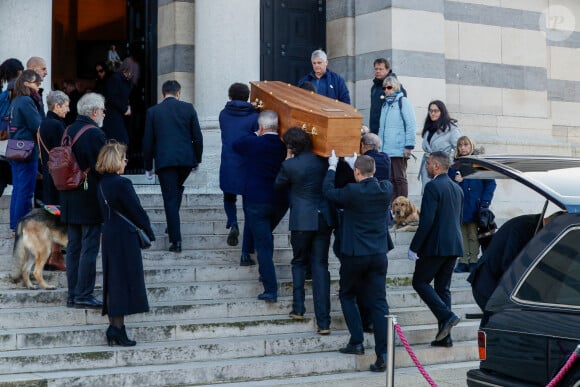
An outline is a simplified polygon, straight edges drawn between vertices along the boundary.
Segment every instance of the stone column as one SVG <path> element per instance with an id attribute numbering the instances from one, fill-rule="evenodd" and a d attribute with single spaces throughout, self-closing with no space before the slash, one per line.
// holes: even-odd
<path id="1" fill-rule="evenodd" d="M 1 0 L 0 5 L 1 24 L 0 30 L 2 35 L 0 46 L 0 60 L 3 61 L 9 58 L 18 58 L 26 68 L 27 59 L 33 56 L 43 57 L 46 61 L 48 72 L 41 87 L 45 89 L 45 97 L 52 88 L 51 72 L 52 20 L 52 1 L 48 0 Z"/>
<path id="2" fill-rule="evenodd" d="M 217 128 L 219 112 L 228 100 L 227 93 L 228 87 L 235 82 L 241 82 L 246 83 L 250 81 L 259 80 L 260 72 L 260 0 L 195 0 L 195 104 L 202 127 Z"/>

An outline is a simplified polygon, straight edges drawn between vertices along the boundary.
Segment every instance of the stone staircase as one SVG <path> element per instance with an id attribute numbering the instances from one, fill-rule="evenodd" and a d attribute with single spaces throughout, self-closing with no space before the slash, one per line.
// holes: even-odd
<path id="1" fill-rule="evenodd" d="M 185 386 L 231 383 L 254 382 L 316 376 L 359 373 L 363 379 L 370 364 L 375 360 L 372 335 L 365 335 L 367 354 L 363 356 L 343 355 L 337 350 L 347 343 L 349 337 L 338 300 L 338 261 L 331 253 L 330 264 L 331 277 L 332 335 L 318 336 L 314 320 L 310 283 L 307 282 L 307 316 L 302 322 L 289 319 L 292 285 L 290 267 L 291 255 L 287 219 L 283 220 L 275 231 L 275 260 L 280 289 L 278 303 L 268 304 L 255 298 L 263 290 L 258 280 L 258 267 L 239 267 L 240 250 L 226 245 L 225 216 L 223 212 L 221 194 L 197 192 L 187 186 L 181 214 L 184 251 L 180 254 L 169 253 L 162 201 L 158 186 L 136 186 L 136 190 L 152 221 L 158 240 L 150 250 L 144 251 L 145 276 L 151 312 L 126 317 L 129 336 L 137 341 L 137 347 L 108 347 L 104 336 L 109 321 L 100 311 L 66 308 L 66 276 L 60 272 L 45 272 L 46 281 L 59 287 L 55 291 L 28 290 L 10 281 L 12 240 L 8 238 L 8 195 L 0 198 L 0 335 L 0 386 Z M 396 247 L 389 255 L 388 286 L 387 295 L 390 308 L 421 361 L 427 365 L 473 361 L 477 359 L 476 336 L 478 321 L 463 321 L 453 330 L 454 348 L 431 348 L 428 344 L 436 334 L 437 327 L 435 319 L 410 286 L 413 264 L 406 259 L 406 251 L 413 233 L 392 234 Z M 460 315 L 478 311 L 464 276 L 455 274 L 452 291 L 455 312 Z M 412 361 L 396 338 L 395 367 L 411 367 Z M 100 298 L 102 281 L 99 261 L 96 296 Z"/>

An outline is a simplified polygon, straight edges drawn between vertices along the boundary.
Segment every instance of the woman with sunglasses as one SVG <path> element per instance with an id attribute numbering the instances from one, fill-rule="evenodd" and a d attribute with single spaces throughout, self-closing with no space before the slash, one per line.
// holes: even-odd
<path id="1" fill-rule="evenodd" d="M 422 148 L 424 153 L 418 177 L 422 183 L 422 193 L 426 184 L 431 180 L 428 176 L 426 168 L 426 163 L 431 153 L 437 151 L 442 151 L 448 154 L 452 160 L 452 158 L 457 141 L 462 134 L 456 124 L 457 120 L 451 118 L 444 103 L 439 100 L 435 100 L 429 103 L 428 112 L 425 121 L 422 133 Z"/>
<path id="2" fill-rule="evenodd" d="M 42 119 L 33 96 L 38 94 L 41 82 L 40 76 L 34 70 L 24 70 L 14 84 L 13 97 L 9 110 L 10 122 L 9 136 L 11 139 L 28 140 L 34 141 L 34 148 L 30 159 L 26 161 L 10 161 L 13 180 L 13 188 L 10 207 L 10 229 L 15 231 L 19 220 L 32 209 L 32 201 L 36 185 L 38 166 L 38 145 L 36 141 L 36 134 Z"/>
<path id="3" fill-rule="evenodd" d="M 378 135 L 382 142 L 382 146 L 380 151 L 385 153 L 391 158 L 391 181 L 394 187 L 393 199 L 399 196 L 408 197 L 407 166 L 407 161 L 415 145 L 416 120 L 413 107 L 409 101 L 400 90 L 400 83 L 396 76 L 387 76 L 383 82 L 383 86 L 385 95 L 380 117 L 380 122 Z"/>

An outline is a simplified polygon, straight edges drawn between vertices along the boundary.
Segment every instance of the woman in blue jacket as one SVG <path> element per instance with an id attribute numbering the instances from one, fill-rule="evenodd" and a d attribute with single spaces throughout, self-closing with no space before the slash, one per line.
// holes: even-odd
<path id="1" fill-rule="evenodd" d="M 415 145 L 416 121 L 414 110 L 412 105 L 400 90 L 400 82 L 395 76 L 387 76 L 384 81 L 383 85 L 385 92 L 385 101 L 381 110 L 379 131 L 378 135 L 382 142 L 382 147 L 380 151 L 388 154 L 391 159 L 391 181 L 394 187 L 393 198 L 400 196 L 408 197 L 407 166 L 407 161 Z"/>
<path id="2" fill-rule="evenodd" d="M 490 206 L 496 186 L 495 180 L 491 179 L 463 179 L 460 171 L 450 168 L 448 172 L 451 178 L 461 186 L 464 194 L 464 201 L 463 216 L 461 228 L 464 247 L 464 256 L 460 257 L 457 265 L 454 271 L 459 273 L 462 272 L 469 272 L 475 268 L 478 260 L 480 245 L 477 235 L 477 231 L 478 216 L 480 209 L 487 208 Z M 461 136 L 457 141 L 455 154 L 455 158 L 477 154 L 483 152 L 475 150 L 475 145 L 468 136 Z"/>
<path id="3" fill-rule="evenodd" d="M 36 180 L 38 168 L 38 144 L 36 144 L 36 134 L 41 122 L 41 116 L 33 99 L 33 95 L 38 95 L 41 82 L 41 77 L 32 70 L 25 70 L 14 83 L 13 98 L 10 107 L 10 121 L 9 138 L 34 141 L 35 145 L 30 159 L 26 161 L 10 161 L 13 180 L 13 188 L 10 207 L 10 228 L 15 231 L 19 220 L 32 209 L 32 201 L 36 185 Z"/>

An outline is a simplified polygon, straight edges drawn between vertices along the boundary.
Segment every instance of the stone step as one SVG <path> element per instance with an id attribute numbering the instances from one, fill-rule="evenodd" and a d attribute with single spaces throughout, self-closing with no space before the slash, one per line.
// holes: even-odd
<path id="1" fill-rule="evenodd" d="M 220 385 L 220 387 L 262 387 L 266 386 L 273 387 L 350 387 L 354 386 L 377 387 L 384 387 L 386 382 L 384 373 L 362 372 L 355 371 L 341 373 L 288 378 L 260 381 L 225 383 Z M 452 386 L 465 386 L 467 371 L 479 367 L 479 362 L 471 361 L 461 361 L 453 363 L 424 366 L 425 370 L 438 385 L 447 387 Z M 430 387 L 430 385 L 421 374 L 415 366 L 409 367 L 394 368 L 394 386 Z M 210 385 L 198 385 L 198 387 L 210 387 Z"/>
<path id="2" fill-rule="evenodd" d="M 304 320 L 293 320 L 284 315 L 235 317 L 173 321 L 169 320 L 154 322 L 141 321 L 128 323 L 127 328 L 130 337 L 140 343 L 147 342 L 173 342 L 183 340 L 213 339 L 217 338 L 262 335 L 266 333 L 273 336 L 292 333 L 314 333 L 317 327 L 313 314 L 307 314 Z M 102 319 L 100 323 L 81 326 L 76 325 L 43 327 L 4 329 L 0 337 L 0 351 L 13 351 L 17 350 L 80 347 L 88 347 L 105 344 L 105 331 L 107 326 Z M 433 316 L 427 311 L 408 308 L 391 308 L 391 313 L 396 316 L 398 322 L 402 327 L 409 342 L 413 344 L 428 344 L 438 332 Z M 475 340 L 479 321 L 465 321 L 454 327 L 453 334 L 455 341 Z M 331 316 L 331 328 L 334 333 L 348 330 L 342 312 L 336 311 Z M 476 311 L 476 305 L 460 305 L 453 309 L 459 315 Z M 397 345 L 401 344 L 397 339 Z"/>
<path id="3" fill-rule="evenodd" d="M 376 359 L 370 350 L 365 355 L 359 356 L 341 354 L 335 351 L 328 352 L 270 355 L 263 351 L 263 355 L 246 358 L 221 358 L 217 360 L 200 361 L 192 358 L 176 364 L 158 364 L 144 365 L 128 364 L 127 359 L 135 350 L 119 351 L 118 355 L 105 360 L 112 365 L 105 368 L 81 369 L 82 362 L 76 370 L 68 371 L 48 366 L 46 371 L 29 371 L 28 366 L 16 369 L 26 370 L 26 373 L 15 373 L 0 375 L 0 386 L 4 387 L 21 385 L 34 386 L 46 385 L 57 386 L 81 385 L 86 386 L 138 386 L 195 385 L 228 382 L 250 382 L 264 380 L 299 377 L 309 375 L 336 374 L 366 370 Z M 452 348 L 433 348 L 426 345 L 414 347 L 416 355 L 425 364 L 440 364 L 461 361 L 477 360 L 477 348 L 475 342 L 458 343 Z M 397 368 L 411 366 L 411 361 L 403 348 L 395 348 L 395 364 Z M 139 359 L 137 364 L 142 364 L 143 359 Z M 185 353 L 189 355 L 196 355 L 189 352 Z"/>
<path id="4" fill-rule="evenodd" d="M 248 298 L 241 297 L 229 299 L 182 301 L 150 302 L 150 312 L 127 317 L 127 322 L 150 322 L 221 318 L 228 317 L 270 316 L 287 316 L 292 307 L 292 296 L 280 296 L 277 303 L 271 304 L 260 301 L 253 296 Z M 40 301 L 34 306 L 24 307 L 20 305 L 12 308 L 4 307 L 0 310 L 0 329 L 8 329 L 62 326 L 64 321 L 68 325 L 79 325 L 102 324 L 103 320 L 99 310 L 89 310 L 64 307 L 66 300 L 66 294 L 62 291 L 59 299 L 52 299 L 53 307 Z M 414 291 L 409 290 L 405 292 L 387 292 L 387 300 L 394 314 L 395 308 L 422 308 L 429 312 Z M 474 305 L 473 297 L 469 288 L 452 288 L 451 292 L 454 308 L 467 304 L 470 312 L 476 312 Z M 331 293 L 331 311 L 340 312 L 340 303 L 337 295 Z M 312 296 L 307 295 L 305 305 L 308 317 L 313 311 Z M 416 323 L 411 319 L 402 321 L 412 324 Z M 419 314 L 419 312 L 410 310 L 412 312 Z M 431 316 L 428 312 L 424 316 Z M 99 292 L 95 294 L 100 297 Z"/>
<path id="5" fill-rule="evenodd" d="M 123 367 L 138 364 L 158 365 L 194 361 L 199 362 L 256 357 L 336 351 L 348 342 L 349 335 L 348 331 L 335 331 L 329 336 L 322 336 L 311 333 L 285 333 L 274 335 L 265 335 L 156 342 L 140 342 L 136 347 L 107 347 L 104 339 L 90 347 L 75 347 L 5 351 L 0 354 L 0 374 L 10 374 L 17 370 L 25 368 L 27 372 L 44 372 L 56 369 L 63 371 L 88 367 L 95 368 Z M 372 354 L 373 340 L 371 335 L 366 335 L 364 344 Z"/>
<path id="6" fill-rule="evenodd" d="M 154 283 L 147 283 L 148 298 L 150 303 L 195 301 L 206 300 L 228 300 L 243 297 L 251 297 L 256 296 L 264 290 L 257 278 L 258 274 L 254 268 L 254 278 L 242 280 L 210 280 L 206 281 L 194 280 L 182 282 Z M 59 288 L 52 290 L 36 290 L 22 288 L 20 284 L 14 286 L 20 287 L 9 289 L 0 289 L 0 301 L 4 307 L 23 307 L 63 305 L 67 297 L 66 279 L 63 273 L 58 273 L 59 283 Z M 278 278 L 278 297 L 292 296 L 292 278 Z M 330 295 L 338 295 L 339 279 L 335 277 L 330 280 Z M 388 282 L 402 283 L 410 281 L 409 277 L 403 277 L 388 275 Z M 307 294 L 312 294 L 312 281 L 306 281 L 305 288 Z M 397 294 L 398 287 L 387 290 L 387 300 L 393 294 Z M 463 289 L 470 293 L 472 289 L 459 282 L 456 289 Z M 406 297 L 414 297 L 410 294 L 417 294 L 411 289 L 404 289 Z M 96 287 L 96 294 L 100 295 L 99 287 Z M 51 280 L 49 284 L 56 285 L 57 283 Z M 101 285 L 102 280 L 96 283 Z"/>

